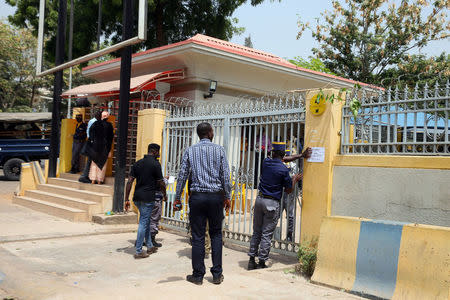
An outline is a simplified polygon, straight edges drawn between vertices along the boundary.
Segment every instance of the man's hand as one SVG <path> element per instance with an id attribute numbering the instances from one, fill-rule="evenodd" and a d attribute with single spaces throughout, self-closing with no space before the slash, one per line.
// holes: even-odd
<path id="1" fill-rule="evenodd" d="M 173 210 L 175 211 L 179 211 L 181 210 L 183 206 L 180 200 L 178 199 L 176 199 L 173 204 Z"/>
<path id="2" fill-rule="evenodd" d="M 126 199 L 124 208 L 125 212 L 128 212 L 130 208 L 130 202 L 131 201 L 127 200 Z"/>
<path id="3" fill-rule="evenodd" d="M 293 177 L 293 181 L 295 182 L 298 182 L 303 179 L 303 174 L 301 173 L 297 173 L 299 174 L 295 174 Z"/>
<path id="4" fill-rule="evenodd" d="M 308 146 L 302 154 L 302 157 L 307 159 L 308 158 L 310 157 L 312 153 L 312 149 L 309 147 Z"/>
<path id="5" fill-rule="evenodd" d="M 231 202 L 230 199 L 224 199 L 224 200 L 223 204 L 226 211 L 228 212 L 231 206 Z"/>
<path id="6" fill-rule="evenodd" d="M 167 201 L 167 195 L 164 195 L 162 200 L 165 202 Z"/>

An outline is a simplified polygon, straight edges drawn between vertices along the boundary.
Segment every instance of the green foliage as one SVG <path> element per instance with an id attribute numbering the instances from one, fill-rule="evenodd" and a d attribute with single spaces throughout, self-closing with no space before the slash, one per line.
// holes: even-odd
<path id="1" fill-rule="evenodd" d="M 339 91 L 337 96 L 334 94 L 329 95 L 325 95 L 322 89 L 319 89 L 316 100 L 315 99 L 316 103 L 319 103 L 322 99 L 326 102 L 334 103 L 335 100 L 340 101 L 345 101 L 344 97 L 343 99 L 343 94 L 347 92 L 347 88 L 341 88 Z M 353 114 L 355 118 L 357 117 L 359 109 L 361 108 L 361 104 L 358 99 L 356 95 L 357 95 L 359 90 L 361 90 L 361 86 L 359 84 L 355 84 L 353 88 L 352 95 L 354 95 L 349 104 L 349 107 Z"/>
<path id="2" fill-rule="evenodd" d="M 0 21 L 0 110 L 11 112 L 24 112 L 31 111 L 33 107 L 37 105 L 40 100 L 38 96 L 44 93 L 48 94 L 52 92 L 54 76 L 47 76 L 43 78 L 36 76 L 36 50 L 37 40 L 32 34 L 30 29 L 21 29 Z M 93 81 L 81 76 L 81 68 L 78 66 L 73 68 L 73 86 L 75 86 L 92 82 Z M 63 88 L 67 89 L 69 85 L 69 69 L 64 70 L 64 84 Z M 44 68 L 49 66 L 48 62 L 44 61 Z"/>
<path id="3" fill-rule="evenodd" d="M 313 53 L 324 62 L 325 66 L 338 75 L 360 81 L 371 83 L 377 83 L 381 81 L 383 72 L 394 65 L 399 64 L 411 49 L 424 47 L 430 41 L 445 39 L 449 37 L 450 22 L 447 17 L 447 12 L 450 7 L 450 1 L 437 0 L 432 2 L 424 0 L 404 1 L 397 5 L 398 1 L 390 0 L 363 1 L 359 0 L 345 0 L 345 4 L 340 3 L 344 1 L 332 0 L 333 10 L 322 13 L 315 26 L 299 21 L 299 28 L 298 39 L 308 27 L 312 32 L 312 36 L 319 42 L 320 48 L 313 48 Z"/>
<path id="4" fill-rule="evenodd" d="M 45 85 L 45 80 L 35 77 L 36 51 L 36 40 L 27 29 L 19 29 L 0 21 L 0 109 L 4 111 L 11 111 L 19 108 L 22 112 L 24 106 L 31 107 L 39 88 Z"/>
<path id="5" fill-rule="evenodd" d="M 295 57 L 294 59 L 290 59 L 289 62 L 299 67 L 304 68 L 315 71 L 317 71 L 333 75 L 337 75 L 331 71 L 328 67 L 326 67 L 324 63 L 318 58 L 310 56 L 307 60 L 301 57 Z"/>
<path id="6" fill-rule="evenodd" d="M 152 48 L 184 40 L 198 33 L 204 34 L 229 41 L 233 35 L 242 33 L 244 29 L 236 26 L 237 19 L 231 17 L 236 9 L 249 0 L 149 0 L 148 5 L 148 16 L 147 41 L 134 47 L 135 51 Z M 74 17 L 75 23 L 74 30 L 73 57 L 79 57 L 93 51 L 95 45 L 97 33 L 98 1 L 74 0 Z M 102 0 L 102 22 L 101 27 L 102 34 L 109 42 L 116 43 L 122 40 L 122 16 L 123 10 L 122 1 L 114 0 Z M 34 35 L 37 36 L 38 24 L 38 16 L 39 0 L 5 0 L 10 5 L 16 7 L 15 13 L 8 18 L 9 22 L 18 26 L 32 28 Z M 58 0 L 47 0 L 46 4 L 45 25 L 45 33 L 48 40 L 46 44 L 46 56 L 50 61 L 54 61 L 54 54 L 58 13 L 57 12 Z M 250 0 L 251 4 L 255 6 L 265 1 L 263 0 Z M 134 34 L 137 34 L 137 21 L 134 25 Z M 134 2 L 136 12 L 138 7 L 138 0 Z M 70 5 L 68 5 L 68 14 L 69 16 Z M 117 57 L 120 53 L 114 53 Z"/>
<path id="7" fill-rule="evenodd" d="M 401 87 L 405 86 L 414 87 L 416 83 L 420 86 L 427 84 L 430 86 L 434 86 L 438 80 L 442 84 L 445 79 L 450 79 L 450 54 L 443 53 L 439 56 L 427 57 L 423 54 L 415 55 L 410 55 L 403 57 L 401 61 L 394 67 L 389 69 L 382 73 L 380 77 L 383 78 L 380 83 L 384 86 L 389 86 L 398 85 Z"/>
<path id="8" fill-rule="evenodd" d="M 317 258 L 317 253 L 318 239 L 314 238 L 307 242 L 303 242 L 300 246 L 297 254 L 299 261 L 299 271 L 304 275 L 310 278 L 313 275 Z"/>
<path id="9" fill-rule="evenodd" d="M 251 35 L 249 35 L 249 36 L 245 38 L 244 46 L 251 48 L 253 48 L 253 43 L 251 39 Z"/>

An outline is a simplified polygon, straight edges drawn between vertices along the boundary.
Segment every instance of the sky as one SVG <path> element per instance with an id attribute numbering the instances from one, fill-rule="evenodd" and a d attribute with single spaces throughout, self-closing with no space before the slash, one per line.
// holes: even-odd
<path id="1" fill-rule="evenodd" d="M 254 7 L 247 3 L 239 7 L 235 12 L 233 17 L 239 20 L 238 27 L 245 27 L 245 31 L 242 35 L 233 37 L 231 41 L 238 44 L 243 44 L 246 37 L 250 35 L 255 49 L 268 52 L 284 58 L 290 59 L 299 56 L 305 58 L 313 54 L 311 49 L 317 46 L 309 31 L 305 31 L 300 40 L 296 39 L 298 28 L 297 23 L 300 16 L 303 21 L 309 21 L 312 25 L 323 10 L 331 8 L 331 0 L 317 0 L 313 1 L 297 0 L 283 0 L 280 2 L 277 0 L 272 1 L 266 0 L 264 3 Z M 431 43 L 420 52 L 427 55 L 438 55 L 445 51 L 450 54 L 450 40 L 446 40 Z M 0 19 L 14 13 L 14 9 L 5 3 L 5 0 L 0 0 Z"/>

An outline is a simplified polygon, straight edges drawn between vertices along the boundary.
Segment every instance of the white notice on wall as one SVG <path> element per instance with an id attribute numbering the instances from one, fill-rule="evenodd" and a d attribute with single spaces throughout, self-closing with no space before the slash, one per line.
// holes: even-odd
<path id="1" fill-rule="evenodd" d="M 324 162 L 325 156 L 325 148 L 323 147 L 311 147 L 312 151 L 311 157 L 307 159 L 307 162 Z"/>
<path id="2" fill-rule="evenodd" d="M 175 176 L 169 176 L 168 183 L 171 184 L 175 182 Z"/>

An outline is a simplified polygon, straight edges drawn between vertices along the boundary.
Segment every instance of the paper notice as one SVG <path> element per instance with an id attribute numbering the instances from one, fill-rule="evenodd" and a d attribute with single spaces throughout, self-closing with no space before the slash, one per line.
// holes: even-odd
<path id="1" fill-rule="evenodd" d="M 169 176 L 168 183 L 171 184 L 175 182 L 175 176 Z"/>
<path id="2" fill-rule="evenodd" d="M 311 147 L 312 151 L 311 157 L 307 159 L 307 162 L 324 162 L 325 156 L 325 148 L 323 147 Z"/>

